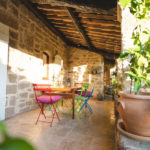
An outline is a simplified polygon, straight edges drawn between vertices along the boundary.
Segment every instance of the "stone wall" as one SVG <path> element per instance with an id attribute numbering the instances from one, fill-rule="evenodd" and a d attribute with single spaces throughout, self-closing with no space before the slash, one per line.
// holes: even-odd
<path id="1" fill-rule="evenodd" d="M 41 75 L 43 63 L 42 58 L 42 52 L 45 51 L 50 55 L 50 60 L 57 51 L 63 60 L 64 64 L 64 69 L 67 70 L 67 47 L 65 43 L 58 37 L 49 30 L 39 19 L 35 17 L 35 15 L 22 4 L 17 0 L 0 0 L 0 22 L 10 27 L 9 28 L 9 55 L 7 85 L 7 95 L 6 114 L 6 118 L 13 116 L 16 114 L 30 110 L 36 107 L 36 106 L 31 83 L 38 81 L 42 79 L 42 73 Z"/>
<path id="2" fill-rule="evenodd" d="M 103 57 L 101 55 L 91 52 L 77 48 L 69 47 L 69 77 L 71 80 L 72 87 L 73 85 L 74 87 L 75 83 L 81 82 L 90 83 L 90 89 L 92 89 L 93 85 L 95 85 L 94 92 L 94 97 L 97 97 L 98 93 L 99 93 L 103 95 L 104 81 L 103 77 L 104 67 Z"/>

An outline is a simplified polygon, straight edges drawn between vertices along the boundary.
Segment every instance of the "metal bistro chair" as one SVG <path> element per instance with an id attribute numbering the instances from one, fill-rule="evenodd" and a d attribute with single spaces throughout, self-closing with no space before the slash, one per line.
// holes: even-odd
<path id="1" fill-rule="evenodd" d="M 75 111 L 77 114 L 79 118 L 80 116 L 79 111 L 78 111 L 81 106 L 83 102 L 81 99 L 83 98 L 81 97 L 86 97 L 88 93 L 88 89 L 89 85 L 90 84 L 80 83 L 81 88 L 80 92 L 79 90 L 75 96 L 76 101 L 75 104 Z"/>
<path id="2" fill-rule="evenodd" d="M 85 97 L 90 96 L 90 91 L 88 91 L 89 85 L 90 84 L 81 83 L 81 90 L 79 91 L 77 91 L 77 95 L 75 95 L 76 103 L 76 108 L 75 108 L 77 112 L 77 110 L 80 106 L 81 107 L 82 100 L 81 102 L 80 99 L 81 101 L 81 97 Z"/>
<path id="3" fill-rule="evenodd" d="M 51 124 L 50 125 L 51 127 L 54 119 L 55 114 L 56 115 L 58 120 L 60 120 L 56 109 L 57 109 L 55 103 L 56 105 L 56 102 L 60 100 L 63 97 L 61 96 L 52 96 L 51 93 L 52 89 L 51 91 L 50 85 L 46 84 L 32 84 L 33 86 L 34 91 L 35 95 L 35 98 L 40 109 L 40 112 L 37 119 L 36 124 L 38 123 L 39 119 L 41 114 L 45 116 L 44 117 L 46 120 L 46 116 L 44 112 L 45 108 L 45 106 L 49 106 L 50 109 L 49 109 L 51 112 L 53 107 L 52 119 L 51 122 L 47 122 Z M 44 93 L 40 96 L 37 96 L 37 92 L 46 92 Z M 45 120 L 44 122 L 46 122 Z"/>
<path id="4" fill-rule="evenodd" d="M 82 111 L 84 107 L 87 108 L 88 108 L 88 109 L 92 114 L 93 112 L 93 111 L 91 107 L 88 103 L 88 102 L 91 98 L 93 94 L 94 88 L 94 86 L 93 86 L 90 96 L 86 97 L 83 97 L 82 95 L 81 99 L 84 103 L 82 105 L 79 110 L 79 114 L 81 111 L 81 109 Z"/>

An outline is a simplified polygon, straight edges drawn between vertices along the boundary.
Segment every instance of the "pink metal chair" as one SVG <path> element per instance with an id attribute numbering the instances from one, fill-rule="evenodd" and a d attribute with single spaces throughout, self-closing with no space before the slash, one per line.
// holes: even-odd
<path id="1" fill-rule="evenodd" d="M 51 127 L 54 119 L 55 114 L 56 115 L 58 120 L 60 120 L 58 114 L 56 110 L 57 109 L 55 105 L 55 103 L 61 99 L 63 97 L 61 96 L 52 96 L 51 93 L 52 89 L 51 91 L 50 85 L 46 84 L 31 84 L 33 85 L 33 89 L 35 94 L 35 98 L 40 109 L 40 112 L 37 119 L 36 124 L 38 123 L 39 119 L 41 114 L 44 115 L 44 116 L 46 120 L 46 116 L 44 112 L 45 105 L 49 105 L 49 107 L 54 109 L 54 111 L 53 109 L 54 113 L 52 113 L 52 118 L 51 122 L 47 122 L 51 124 L 50 125 Z M 37 92 L 41 92 L 43 94 L 39 96 L 38 97 Z M 45 120 L 44 122 L 46 122 Z"/>

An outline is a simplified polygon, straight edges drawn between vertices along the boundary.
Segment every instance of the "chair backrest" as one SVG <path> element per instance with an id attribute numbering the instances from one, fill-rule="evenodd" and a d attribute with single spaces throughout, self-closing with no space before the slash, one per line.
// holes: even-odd
<path id="1" fill-rule="evenodd" d="M 90 95 L 87 99 L 87 102 L 93 95 L 94 89 L 94 85 L 93 87 Z"/>
<path id="2" fill-rule="evenodd" d="M 82 87 L 84 90 L 88 90 L 89 86 L 89 84 L 88 83 L 84 83 L 83 82 Z"/>
<path id="3" fill-rule="evenodd" d="M 75 83 L 75 86 L 79 87 L 77 86 L 82 86 L 83 83 Z"/>
<path id="4" fill-rule="evenodd" d="M 88 93 L 89 84 L 87 83 L 83 83 L 81 89 L 81 94 L 79 95 L 83 96 L 83 94 L 85 98 L 86 97 Z"/>
<path id="5" fill-rule="evenodd" d="M 94 86 L 93 86 L 90 97 L 94 96 L 93 95 L 94 90 Z"/>
<path id="6" fill-rule="evenodd" d="M 50 84 L 32 84 L 35 96 L 35 97 L 37 101 L 37 91 L 45 92 L 49 94 L 51 98 L 51 93 L 52 89 L 50 88 Z"/>

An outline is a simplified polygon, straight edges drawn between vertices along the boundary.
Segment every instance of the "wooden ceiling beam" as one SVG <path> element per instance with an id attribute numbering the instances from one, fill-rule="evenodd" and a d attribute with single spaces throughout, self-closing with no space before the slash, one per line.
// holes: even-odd
<path id="1" fill-rule="evenodd" d="M 106 24 L 118 26 L 120 26 L 120 23 L 118 21 L 108 20 L 103 19 L 101 20 L 97 18 L 89 18 L 91 17 L 84 19 L 80 19 L 87 22 L 93 22 Z"/>
<path id="2" fill-rule="evenodd" d="M 36 6 L 29 1 L 27 0 L 21 0 L 22 3 L 31 11 L 32 11 L 32 13 L 44 23 L 55 35 L 59 37 L 66 43 L 70 42 L 68 41 L 69 40 L 65 38 L 62 34 L 63 33 L 60 33 L 48 20 L 47 22 L 47 18 L 41 13 L 40 12 L 36 7 Z"/>
<path id="3" fill-rule="evenodd" d="M 107 42 L 100 41 L 92 40 L 92 43 L 95 44 L 103 45 L 116 46 L 122 46 L 120 45 L 119 44 L 114 42 L 115 43 L 109 42 L 105 41 Z"/>
<path id="4" fill-rule="evenodd" d="M 37 6 L 37 7 L 39 10 L 48 11 L 61 12 L 65 12 L 67 11 L 63 8 L 64 9 L 60 8 L 53 8 L 48 5 L 47 7 Z"/>
<path id="5" fill-rule="evenodd" d="M 94 34 L 107 36 L 111 36 L 115 38 L 116 36 L 116 38 L 120 38 L 121 40 L 121 36 L 118 32 L 118 34 L 114 33 L 109 33 L 105 32 L 95 31 L 86 30 L 86 33 L 89 34 Z"/>
<path id="6" fill-rule="evenodd" d="M 92 4 L 88 2 L 80 1 L 81 2 L 77 1 L 59 0 L 32 0 L 33 3 L 44 4 L 50 4 L 54 6 L 62 6 L 75 8 L 79 10 L 86 11 L 102 12 L 107 13 L 105 12 L 107 11 L 103 9 L 107 9 L 108 12 L 109 10 L 109 13 L 112 13 L 112 15 L 115 10 L 112 8 L 115 8 L 117 5 L 117 3 L 115 3 L 116 1 L 115 2 L 111 0 L 111 1 L 108 2 L 104 5 L 103 6 L 104 2 L 99 1 L 102 3 L 98 4 L 100 3 L 96 3 L 95 5 L 94 0 Z"/>
<path id="7" fill-rule="evenodd" d="M 92 47 L 91 43 L 89 39 L 86 35 L 86 34 L 81 25 L 79 22 L 79 21 L 75 16 L 73 13 L 72 9 L 67 7 L 66 6 L 66 10 L 67 10 L 69 15 L 73 22 L 76 28 L 79 32 L 80 34 L 83 38 L 87 44 L 89 48 L 93 48 Z"/>
<path id="8" fill-rule="evenodd" d="M 112 15 L 114 16 L 106 15 L 101 15 L 94 13 L 96 14 L 90 13 L 79 13 L 79 17 L 82 18 L 89 19 L 87 18 L 93 19 L 91 18 L 95 19 L 104 20 L 116 21 L 117 20 L 117 16 Z"/>
<path id="9" fill-rule="evenodd" d="M 106 25 L 98 24 L 94 24 L 90 23 L 88 24 L 86 23 L 82 23 L 83 27 L 90 28 L 98 29 L 101 28 L 109 30 L 109 29 L 112 30 L 110 29 L 115 30 L 120 30 L 120 27 L 118 27 L 110 25 L 104 26 Z M 75 25 L 72 23 L 68 23 L 61 20 L 52 20 L 52 24 L 53 23 L 57 25 L 59 25 L 62 26 L 60 25 L 65 26 L 71 26 Z"/>
<path id="10" fill-rule="evenodd" d="M 72 34 L 65 32 L 64 31 L 64 35 L 67 36 L 73 37 L 80 38 L 83 40 L 83 38 L 79 35 L 81 34 Z"/>
<path id="11" fill-rule="evenodd" d="M 62 25 L 66 26 L 64 25 L 69 25 L 74 26 L 73 22 L 65 22 L 62 20 L 51 20 L 51 22 L 57 25 L 60 25 L 58 24 Z"/>
<path id="12" fill-rule="evenodd" d="M 95 37 L 96 38 L 100 38 L 111 39 L 121 41 L 121 38 L 120 37 L 116 37 L 107 35 L 97 35 L 92 33 L 88 33 L 87 35 L 92 38 Z"/>
<path id="13" fill-rule="evenodd" d="M 106 30 L 104 29 L 108 30 L 112 31 L 110 30 L 115 31 L 120 31 L 121 33 L 121 27 L 113 26 L 109 25 L 109 26 L 100 25 L 99 23 L 99 25 L 95 24 L 89 24 L 83 23 L 83 26 L 87 28 L 96 29 L 102 29 Z"/>
<path id="14" fill-rule="evenodd" d="M 60 31 L 70 33 L 72 33 L 75 34 L 73 33 L 80 34 L 78 30 L 74 29 L 76 30 L 67 30 L 59 29 Z M 82 36 L 81 35 L 81 37 L 82 37 Z"/>
<path id="15" fill-rule="evenodd" d="M 73 40 L 73 43 L 75 41 L 79 41 L 80 44 L 80 41 L 85 43 L 85 41 L 79 38 L 69 37 L 67 35 L 68 39 Z"/>
<path id="16" fill-rule="evenodd" d="M 62 6 L 52 6 L 49 4 L 41 4 L 37 3 L 39 4 L 35 4 L 36 6 L 41 8 L 45 8 L 58 9 L 64 9 L 64 7 Z"/>
<path id="17" fill-rule="evenodd" d="M 96 30 L 104 32 L 106 31 L 107 32 L 113 32 L 118 34 L 119 32 L 119 35 L 121 31 L 117 29 L 112 29 L 100 27 L 86 26 L 85 24 L 84 26 L 86 30 L 92 30 L 90 31 L 94 30 L 93 31 L 95 30 L 98 31 Z M 59 25 L 55 25 L 55 27 L 66 29 L 74 29 L 74 25 L 71 26 L 71 24 L 68 28 L 68 26 L 63 26 L 65 25 L 57 24 Z"/>
<path id="18" fill-rule="evenodd" d="M 89 21 L 88 19 L 81 19 L 81 23 L 87 24 L 88 26 L 88 24 L 93 25 L 101 25 L 109 27 L 110 26 L 116 27 L 120 27 L 120 25 L 119 24 L 115 24 L 115 21 L 114 23 L 112 22 L 100 21 L 102 20 L 92 21 L 93 20 Z"/>
<path id="19" fill-rule="evenodd" d="M 118 37 L 122 38 L 121 37 L 120 33 L 116 32 L 118 33 L 114 32 L 108 32 L 107 30 L 107 32 L 96 30 L 90 30 L 86 29 L 85 31 L 87 32 L 85 33 L 96 34 L 104 35 L 109 36 Z M 69 32 L 73 32 L 74 29 L 76 32 L 76 28 L 59 28 L 59 30 Z"/>
<path id="20" fill-rule="evenodd" d="M 104 37 L 106 36 L 102 36 L 96 37 L 98 36 L 92 36 L 92 37 L 91 41 L 95 40 L 93 41 L 98 41 L 111 42 L 121 43 L 121 39 L 119 38 L 120 39 L 115 38 L 117 39 L 112 38 Z"/>
<path id="21" fill-rule="evenodd" d="M 117 15 L 117 7 L 112 8 L 114 9 L 104 10 L 104 9 L 100 11 L 95 11 L 83 9 L 84 10 L 79 9 L 75 9 L 75 12 L 79 13 L 83 12 L 81 13 L 88 14 L 93 14 L 104 15 L 108 15 L 112 16 Z"/>
<path id="22" fill-rule="evenodd" d="M 47 17 L 47 19 L 51 20 L 54 21 L 52 20 L 57 21 L 57 20 L 60 21 L 58 20 L 62 21 L 61 20 L 65 22 L 69 22 L 67 23 L 71 22 L 72 24 L 72 20 L 67 18 L 66 20 L 65 18 L 63 19 L 57 17 L 55 18 Z"/>
<path id="23" fill-rule="evenodd" d="M 87 31 L 92 32 L 106 34 L 111 34 L 121 36 L 121 31 L 107 31 L 100 28 L 98 29 L 94 29 L 86 28 Z"/>
<path id="24" fill-rule="evenodd" d="M 48 11 L 42 11 L 44 15 L 50 15 L 63 16 L 68 16 L 68 13 L 66 12 L 60 12 Z"/>
<path id="25" fill-rule="evenodd" d="M 61 14 L 61 16 L 57 15 L 56 15 L 50 14 L 52 15 L 46 15 L 49 19 L 53 19 L 57 18 L 62 19 L 70 19 L 69 16 L 65 15 L 62 16 Z"/>

